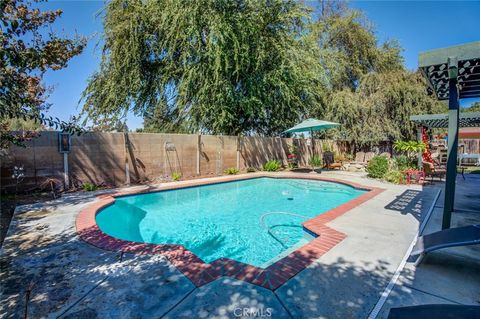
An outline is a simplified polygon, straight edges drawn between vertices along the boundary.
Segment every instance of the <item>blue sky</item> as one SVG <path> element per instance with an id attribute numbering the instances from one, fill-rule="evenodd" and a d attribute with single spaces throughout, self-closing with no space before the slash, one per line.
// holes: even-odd
<path id="1" fill-rule="evenodd" d="M 407 68 L 412 70 L 416 69 L 418 53 L 427 50 L 480 40 L 480 20 L 478 16 L 480 9 L 480 1 L 351 1 L 349 6 L 362 10 L 375 27 L 379 40 L 397 39 L 404 49 L 403 54 Z M 78 33 L 89 37 L 88 46 L 82 54 L 72 59 L 66 69 L 48 72 L 45 77 L 45 83 L 55 89 L 48 99 L 52 105 L 48 113 L 65 120 L 79 112 L 78 102 L 85 87 L 89 76 L 98 68 L 101 55 L 101 47 L 97 45 L 101 38 L 102 29 L 101 11 L 105 2 L 94 0 L 73 1 L 65 0 L 52 0 L 39 6 L 43 9 L 63 9 L 63 15 L 53 26 L 53 30 L 63 34 L 70 35 Z M 127 124 L 131 130 L 142 126 L 142 119 L 130 114 Z M 472 100 L 463 100 L 461 104 L 468 107 Z"/>

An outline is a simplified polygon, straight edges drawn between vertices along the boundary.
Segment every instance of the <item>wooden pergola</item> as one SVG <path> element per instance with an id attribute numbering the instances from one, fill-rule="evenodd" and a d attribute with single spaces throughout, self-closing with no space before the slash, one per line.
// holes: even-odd
<path id="1" fill-rule="evenodd" d="M 410 120 L 420 126 L 431 128 L 448 128 L 449 121 L 449 117 L 448 113 L 443 114 L 439 114 L 417 115 L 410 116 Z M 459 127 L 463 128 L 472 127 L 480 127 L 480 112 L 469 112 L 465 113 L 459 113 Z"/>
<path id="2" fill-rule="evenodd" d="M 448 100 L 448 104 L 449 108 L 448 115 L 443 115 L 438 119 L 430 119 L 433 121 L 448 122 L 448 142 L 447 165 L 445 192 L 445 199 L 443 216 L 442 229 L 449 228 L 451 223 L 451 214 L 454 209 L 457 152 L 458 146 L 458 135 L 460 123 L 466 120 L 465 115 L 459 113 L 459 99 L 480 97 L 480 42 L 469 43 L 425 52 L 419 54 L 419 69 L 427 79 L 429 90 L 434 93 L 439 100 Z"/>

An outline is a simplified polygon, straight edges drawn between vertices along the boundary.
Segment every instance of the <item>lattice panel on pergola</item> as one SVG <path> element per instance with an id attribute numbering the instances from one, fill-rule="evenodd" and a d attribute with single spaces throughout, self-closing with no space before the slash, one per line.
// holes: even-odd
<path id="1" fill-rule="evenodd" d="M 420 126 L 423 126 L 431 128 L 448 128 L 448 114 L 431 114 L 429 115 L 419 115 L 411 116 L 410 120 L 416 123 Z M 469 113 L 461 113 L 459 119 L 459 127 L 480 127 L 480 112 L 473 112 Z"/>
<path id="2" fill-rule="evenodd" d="M 449 84 L 448 64 L 447 57 L 456 57 L 458 60 L 458 77 L 459 99 L 465 98 L 480 97 L 480 41 L 468 44 L 430 51 L 420 54 L 419 59 L 419 68 L 428 80 L 429 87 L 430 91 L 433 91 L 439 100 L 446 100 L 449 96 Z"/>

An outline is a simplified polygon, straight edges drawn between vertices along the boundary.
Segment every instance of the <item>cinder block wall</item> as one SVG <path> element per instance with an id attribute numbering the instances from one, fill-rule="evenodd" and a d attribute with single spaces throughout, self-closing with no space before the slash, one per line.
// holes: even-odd
<path id="1" fill-rule="evenodd" d="M 58 152 L 58 132 L 42 132 L 39 137 L 26 142 L 26 148 L 12 146 L 6 153 L 0 155 L 1 166 L 0 164 L 1 190 L 15 190 L 15 180 L 12 179 L 12 175 L 14 166 L 23 166 L 25 176 L 19 184 L 19 189 L 26 189 L 42 185 L 46 178 L 51 177 L 55 178 L 60 177 L 63 172 L 63 155 Z"/>
<path id="2" fill-rule="evenodd" d="M 70 184 L 78 186 L 87 181 L 98 185 L 120 186 L 127 182 L 127 165 L 131 183 L 148 182 L 157 182 L 170 179 L 173 173 L 179 173 L 186 179 L 204 176 L 222 175 L 224 170 L 231 167 L 237 167 L 243 172 L 249 167 L 260 168 L 269 160 L 277 159 L 287 164 L 288 145 L 295 144 L 298 150 L 300 166 L 307 166 L 311 152 L 306 140 L 271 137 L 246 137 L 176 134 L 138 133 L 109 133 L 93 132 L 71 137 L 71 151 L 68 155 Z M 19 184 L 19 189 L 26 191 L 39 187 L 49 178 L 55 178 L 59 184 L 63 183 L 63 154 L 58 153 L 58 132 L 44 131 L 39 137 L 27 142 L 26 148 L 12 147 L 1 158 L 1 191 L 13 192 L 15 188 L 15 181 L 11 178 L 13 166 L 24 166 L 25 177 Z M 338 151 L 346 151 L 346 144 L 327 141 Z M 315 140 L 316 151 L 321 151 L 324 141 Z"/>

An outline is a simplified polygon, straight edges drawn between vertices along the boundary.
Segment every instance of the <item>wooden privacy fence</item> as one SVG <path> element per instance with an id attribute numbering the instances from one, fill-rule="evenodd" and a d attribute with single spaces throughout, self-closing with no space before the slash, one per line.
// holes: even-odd
<path id="1" fill-rule="evenodd" d="M 286 166 L 289 145 L 297 145 L 300 166 L 306 166 L 311 155 L 307 140 L 286 138 L 220 136 L 206 135 L 141 133 L 106 133 L 94 132 L 71 137 L 71 150 L 68 156 L 68 174 L 71 185 L 78 186 L 86 182 L 116 186 L 134 183 L 160 181 L 170 179 L 173 173 L 179 173 L 184 179 L 206 176 L 222 175 L 225 169 L 233 167 L 243 171 L 248 167 L 261 168 L 263 164 L 269 160 L 276 159 L 282 161 Z M 64 164 L 63 156 L 58 149 L 58 132 L 44 131 L 40 136 L 28 142 L 26 148 L 12 146 L 1 158 L 1 191 L 12 191 L 15 187 L 15 181 L 12 177 L 13 166 L 24 166 L 25 177 L 19 185 L 20 189 L 26 190 L 41 186 L 49 178 L 54 178 L 63 184 Z M 329 143 L 336 152 L 346 152 L 346 143 L 321 140 L 315 140 L 315 149 L 321 152 L 323 143 Z"/>

